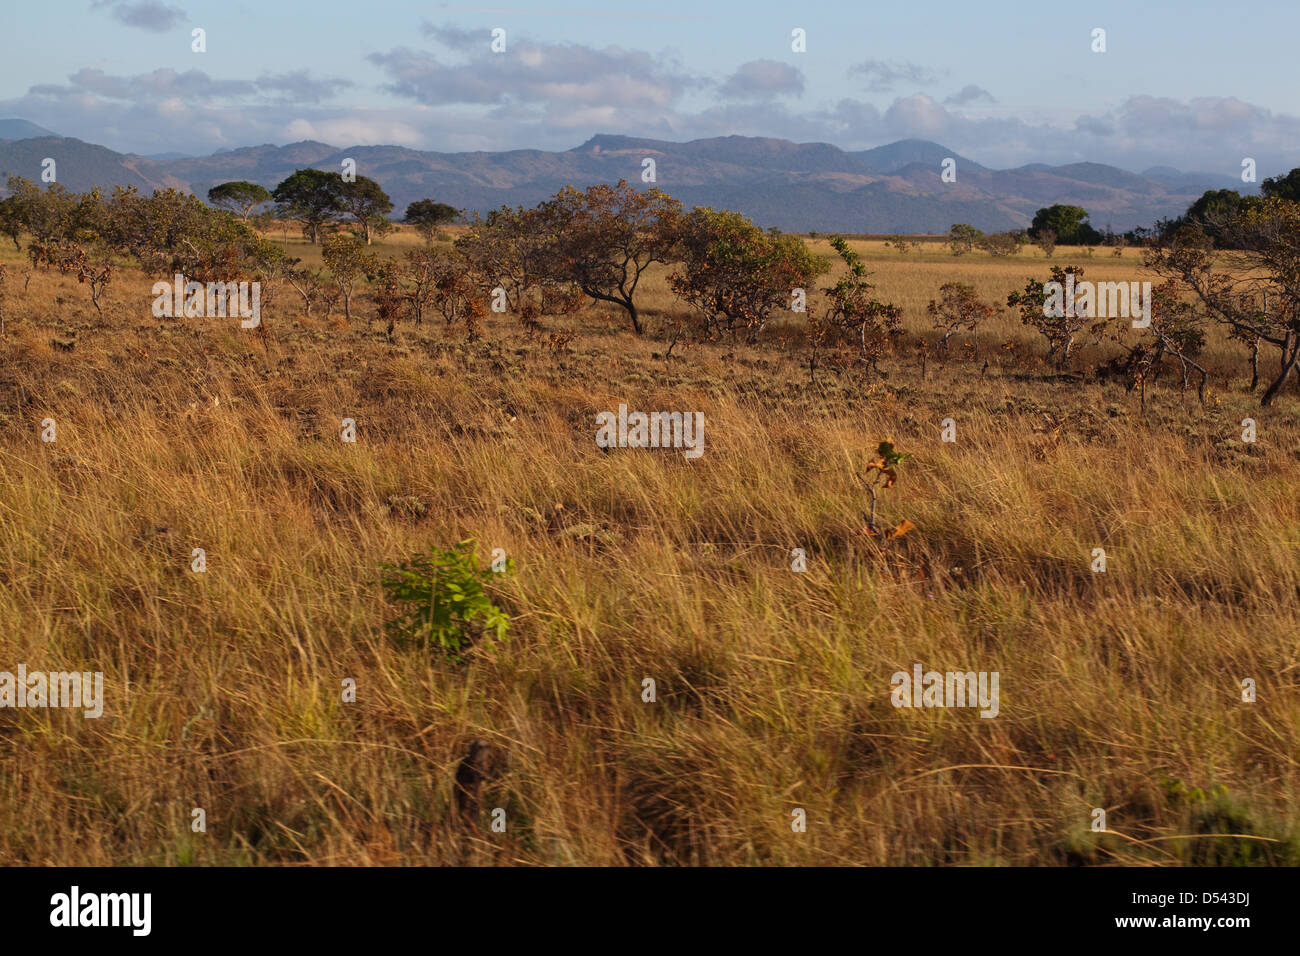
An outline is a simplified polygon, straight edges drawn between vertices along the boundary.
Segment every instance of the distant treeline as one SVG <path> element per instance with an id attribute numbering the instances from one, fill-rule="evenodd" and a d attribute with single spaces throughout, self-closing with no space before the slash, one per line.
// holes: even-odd
<path id="1" fill-rule="evenodd" d="M 540 330 L 539 316 L 572 312 L 588 301 L 616 306 L 637 335 L 644 331 L 641 282 L 647 269 L 659 263 L 683 308 L 662 319 L 669 357 L 679 342 L 769 338 L 773 318 L 791 315 L 813 380 L 819 367 L 868 376 L 901 339 L 900 308 L 878 298 L 863 261 L 841 235 L 828 238 L 844 269 L 834 284 L 814 287 L 831 265 L 797 236 L 760 228 L 740 213 L 703 207 L 687 210 L 661 190 L 620 183 L 564 189 L 531 209 L 503 207 L 484 216 L 473 215 L 453 242 L 438 244 L 439 228 L 458 212 L 431 199 L 411 204 L 406 213 L 427 243 L 394 259 L 368 249 L 392 205 L 374 181 L 304 168 L 270 191 L 249 183 L 226 183 L 210 190 L 212 205 L 170 188 L 145 198 L 132 187 L 78 194 L 11 176 L 0 210 L 0 231 L 19 248 L 26 233 L 31 268 L 56 268 L 88 285 L 96 310 L 113 273 L 113 256 L 133 258 L 153 278 L 181 274 L 196 282 L 258 281 L 264 306 L 273 302 L 282 286 L 300 296 L 308 316 L 318 304 L 352 319 L 356 292 L 369 290 L 367 318 L 385 321 L 390 335 L 402 319 L 420 325 L 432 310 L 473 339 L 488 311 L 515 314 L 530 333 Z M 1148 299 L 1140 327 L 1086 305 L 1054 312 L 1047 291 L 1049 284 L 1086 285 L 1080 265 L 1053 266 L 1051 277 L 1031 277 L 1006 299 L 1047 341 L 1049 358 L 1064 366 L 1084 330 L 1122 350 L 1117 369 L 1144 392 L 1170 362 L 1180 370 L 1183 388 L 1197 375 L 1203 396 L 1207 372 L 1199 360 L 1209 327 L 1220 326 L 1250 350 L 1252 389 L 1259 383 L 1261 354 L 1276 348 L 1276 374 L 1262 395 L 1269 405 L 1300 361 L 1300 169 L 1265 182 L 1262 197 L 1243 197 L 1232 191 L 1207 192 L 1183 217 L 1120 237 L 1095 230 L 1082 207 L 1059 204 L 1039 210 L 1028 229 L 987 235 L 968 225 L 955 223 L 945 240 L 955 256 L 980 248 L 996 256 L 1014 255 L 1032 241 L 1050 255 L 1057 245 L 1141 242 L 1146 265 L 1166 280 Z M 957 331 L 975 331 L 996 310 L 962 283 L 948 282 L 927 308 L 943 350 Z M 324 270 L 310 268 L 249 226 L 255 207 L 270 202 L 302 223 L 305 237 L 321 242 Z M 1249 255 L 1248 269 L 1221 265 L 1217 250 L 1241 250 Z M 894 236 L 887 241 L 904 254 L 923 240 Z M 780 341 L 792 341 L 787 322 Z M 928 339 L 915 344 L 924 357 Z"/>

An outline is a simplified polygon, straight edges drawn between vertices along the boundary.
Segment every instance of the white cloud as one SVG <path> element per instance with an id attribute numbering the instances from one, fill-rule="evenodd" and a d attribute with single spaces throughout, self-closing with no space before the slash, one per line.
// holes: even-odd
<path id="1" fill-rule="evenodd" d="M 801 95 L 804 91 L 804 78 L 802 72 L 793 66 L 770 59 L 761 59 L 744 63 L 720 86 L 719 91 L 722 96 L 732 99 L 766 99 L 782 95 Z"/>
<path id="2" fill-rule="evenodd" d="M 847 149 L 868 148 L 902 138 L 933 139 L 990 167 L 1092 160 L 1137 169 L 1162 165 L 1236 173 L 1243 155 L 1258 158 L 1262 176 L 1300 166 L 1300 120 L 1229 96 L 1185 100 L 1135 95 L 1106 110 L 1055 116 L 1048 122 L 962 109 L 988 103 L 989 93 L 971 83 L 941 102 L 923 92 L 904 96 L 881 108 L 860 98 L 809 102 L 800 70 L 775 60 L 750 60 L 714 81 L 689 73 L 675 57 L 612 46 L 597 49 L 573 43 L 542 43 L 511 37 L 508 57 L 490 53 L 490 32 L 428 26 L 425 31 L 444 47 L 436 52 L 402 47 L 371 55 L 397 105 L 366 109 L 333 105 L 342 92 L 362 90 L 350 80 L 293 70 L 244 79 L 217 78 L 201 70 L 162 69 L 122 76 L 87 67 L 71 75 L 66 83 L 34 85 L 25 95 L 0 104 L 0 115 L 22 116 L 49 128 L 126 152 L 207 151 L 223 147 L 314 138 L 337 146 L 392 143 L 427 149 L 570 149 L 597 132 L 674 140 L 732 134 L 831 142 Z M 920 81 L 934 75 L 916 64 L 865 61 L 856 70 L 873 83 Z M 785 98 L 802 95 L 796 108 Z"/>

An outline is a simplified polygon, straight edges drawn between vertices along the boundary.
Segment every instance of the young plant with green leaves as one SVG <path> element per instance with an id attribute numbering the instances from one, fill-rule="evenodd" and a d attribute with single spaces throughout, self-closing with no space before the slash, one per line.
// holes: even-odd
<path id="1" fill-rule="evenodd" d="M 500 572 L 480 569 L 476 539 L 466 539 L 447 549 L 437 548 L 400 564 L 382 563 L 381 585 L 388 600 L 403 607 L 404 611 L 388 623 L 390 635 L 400 643 L 416 643 L 440 649 L 447 657 L 458 659 L 461 651 L 484 637 L 497 641 L 506 640 L 510 617 L 489 599 L 487 587 L 496 576 L 514 573 L 513 559 L 505 559 Z"/>

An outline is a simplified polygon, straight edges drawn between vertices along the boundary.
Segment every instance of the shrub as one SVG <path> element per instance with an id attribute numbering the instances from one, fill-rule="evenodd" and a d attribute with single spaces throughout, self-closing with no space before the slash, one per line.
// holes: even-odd
<path id="1" fill-rule="evenodd" d="M 507 310 L 520 311 L 524 299 L 535 286 L 552 278 L 557 265 L 555 249 L 556 241 L 555 232 L 545 213 L 538 209 L 511 208 L 504 206 L 482 217 L 475 213 L 469 221 L 469 230 L 454 241 L 454 251 L 472 275 L 481 291 L 489 295 L 497 288 L 505 290 Z"/>
<path id="2" fill-rule="evenodd" d="M 930 300 L 926 310 L 933 320 L 934 327 L 942 332 L 940 342 L 946 353 L 950 337 L 964 328 L 976 334 L 980 322 L 995 314 L 995 307 L 980 300 L 973 285 L 959 283 L 946 283 L 940 288 L 941 300 Z"/>
<path id="3" fill-rule="evenodd" d="M 968 224 L 953 224 L 948 235 L 947 242 L 953 254 L 957 256 L 970 252 L 974 249 L 975 243 L 985 236 L 983 232 Z"/>
<path id="4" fill-rule="evenodd" d="M 1043 252 L 1045 257 L 1051 257 L 1054 253 L 1058 239 L 1057 232 L 1048 228 L 1044 228 L 1038 232 L 1035 238 L 1035 243 Z"/>
<path id="5" fill-rule="evenodd" d="M 1023 291 L 1013 292 L 1007 298 L 1008 307 L 1019 308 L 1023 322 L 1041 332 L 1048 342 L 1048 358 L 1055 361 L 1058 368 L 1063 368 L 1071 356 L 1077 334 L 1089 323 L 1089 317 L 1078 313 L 1069 316 L 1065 308 L 1047 308 L 1049 296 L 1044 282 L 1029 278 Z M 1051 280 L 1062 286 L 1066 284 L 1068 274 L 1073 274 L 1076 283 L 1083 278 L 1084 270 L 1080 267 L 1071 265 L 1063 268 L 1058 266 L 1051 266 Z"/>
<path id="6" fill-rule="evenodd" d="M 819 356 L 826 354 L 835 361 L 837 352 L 841 360 L 833 364 L 845 365 L 844 359 L 848 353 L 856 352 L 864 371 L 877 369 L 877 360 L 889 348 L 893 338 L 901 333 L 901 308 L 874 298 L 875 287 L 860 257 L 841 236 L 835 236 L 829 241 L 848 268 L 846 272 L 835 285 L 823 290 L 827 298 L 822 314 L 809 314 L 809 362 L 810 380 L 814 380 Z"/>
<path id="7" fill-rule="evenodd" d="M 739 213 L 697 207 L 682 220 L 679 249 L 684 261 L 684 269 L 669 278 L 672 291 L 701 315 L 708 333 L 724 331 L 733 336 L 742 328 L 753 338 L 765 328 L 773 311 L 789 307 L 793 289 L 806 287 L 828 267 L 797 237 L 780 234 L 775 228 L 765 232 Z"/>
<path id="8" fill-rule="evenodd" d="M 351 321 L 351 304 L 356 284 L 363 275 L 370 275 L 377 271 L 378 263 L 375 257 L 366 251 L 360 239 L 354 237 L 335 235 L 326 239 L 322 245 L 322 258 L 338 287 L 343 300 L 345 319 Z"/>
<path id="9" fill-rule="evenodd" d="M 977 247 L 987 252 L 994 257 L 1001 257 L 1019 254 L 1025 242 L 1023 234 L 1012 231 L 984 235 L 976 243 Z"/>

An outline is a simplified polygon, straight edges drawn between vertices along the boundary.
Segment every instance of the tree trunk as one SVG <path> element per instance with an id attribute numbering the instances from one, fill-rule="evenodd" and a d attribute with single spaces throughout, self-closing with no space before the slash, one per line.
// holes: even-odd
<path id="1" fill-rule="evenodd" d="M 1261 399 L 1261 407 L 1267 407 L 1271 405 L 1276 396 L 1280 391 L 1300 358 L 1300 337 L 1289 331 L 1286 335 L 1281 353 L 1280 368 L 1279 373 L 1267 389 Z"/>

